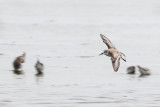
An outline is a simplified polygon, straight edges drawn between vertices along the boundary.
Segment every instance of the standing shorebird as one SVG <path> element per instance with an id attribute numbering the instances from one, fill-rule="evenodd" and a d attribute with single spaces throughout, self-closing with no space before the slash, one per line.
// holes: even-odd
<path id="1" fill-rule="evenodd" d="M 35 69 L 36 69 L 38 73 L 35 75 L 42 75 L 43 74 L 44 66 L 44 65 L 39 61 L 39 59 L 35 65 Z"/>
<path id="2" fill-rule="evenodd" d="M 139 66 L 137 66 L 142 77 L 142 75 L 150 75 L 151 73 L 150 74 L 150 69 L 143 67 L 142 67 L 138 65 Z"/>
<path id="3" fill-rule="evenodd" d="M 127 73 L 130 74 L 135 74 L 136 68 L 135 66 L 129 66 L 127 69 Z"/>
<path id="4" fill-rule="evenodd" d="M 118 51 L 108 38 L 101 34 L 100 35 L 104 43 L 107 45 L 108 49 L 109 50 L 104 50 L 104 52 L 99 55 L 102 55 L 103 54 L 107 56 L 111 57 L 111 59 L 114 71 L 116 71 L 117 72 L 120 65 L 120 58 L 122 58 L 126 63 L 126 58 L 124 54 Z"/>
<path id="5" fill-rule="evenodd" d="M 26 54 L 24 53 L 23 52 L 22 56 L 18 56 L 14 61 L 13 64 L 14 70 L 18 71 L 22 66 L 21 64 L 25 62 L 25 58 Z"/>

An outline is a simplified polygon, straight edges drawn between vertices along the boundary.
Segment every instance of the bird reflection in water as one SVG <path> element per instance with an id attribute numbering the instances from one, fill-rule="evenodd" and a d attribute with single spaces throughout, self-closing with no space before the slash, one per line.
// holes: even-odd
<path id="1" fill-rule="evenodd" d="M 13 73 L 19 75 L 21 75 L 25 73 L 21 70 L 13 70 Z"/>

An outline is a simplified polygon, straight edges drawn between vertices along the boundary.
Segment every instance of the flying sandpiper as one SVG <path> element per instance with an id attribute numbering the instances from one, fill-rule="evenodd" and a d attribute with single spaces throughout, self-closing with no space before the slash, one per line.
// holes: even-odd
<path id="1" fill-rule="evenodd" d="M 104 43 L 107 45 L 108 49 L 109 50 L 104 50 L 104 52 L 99 55 L 103 55 L 103 54 L 107 56 L 111 57 L 111 59 L 114 71 L 117 72 L 120 65 L 120 59 L 123 59 L 126 63 L 126 58 L 124 54 L 118 51 L 108 38 L 101 34 L 100 35 Z"/>

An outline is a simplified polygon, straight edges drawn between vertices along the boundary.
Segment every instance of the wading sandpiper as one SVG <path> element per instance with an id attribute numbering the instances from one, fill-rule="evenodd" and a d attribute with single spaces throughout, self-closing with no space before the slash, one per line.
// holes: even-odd
<path id="1" fill-rule="evenodd" d="M 138 65 L 139 66 L 137 66 L 142 77 L 142 75 L 150 75 L 151 73 L 150 74 L 150 69 L 143 67 L 142 67 Z"/>
<path id="2" fill-rule="evenodd" d="M 42 75 L 43 74 L 44 66 L 38 59 L 35 65 L 35 69 L 37 70 L 37 74 L 35 75 Z"/>
<path id="3" fill-rule="evenodd" d="M 20 56 L 16 57 L 16 58 L 13 63 L 14 70 L 16 70 L 16 71 L 20 69 L 22 66 L 21 64 L 25 62 L 25 58 L 26 54 L 24 53 L 23 52 L 22 56 Z"/>
<path id="4" fill-rule="evenodd" d="M 135 74 L 136 68 L 135 66 L 129 66 L 127 69 L 127 73 L 130 74 Z"/>

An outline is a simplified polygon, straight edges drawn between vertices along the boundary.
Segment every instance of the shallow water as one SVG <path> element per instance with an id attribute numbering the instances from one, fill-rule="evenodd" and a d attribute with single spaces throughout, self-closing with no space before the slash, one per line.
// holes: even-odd
<path id="1" fill-rule="evenodd" d="M 70 1 L 60 0 L 55 1 L 49 0 L 43 2 L 27 0 L 15 0 L 15 2 L 8 0 L 0 0 L 1 13 L 0 36 L 0 60 L 0 107 L 72 107 L 159 107 L 160 103 L 160 77 L 159 66 L 160 60 L 158 59 L 160 55 L 160 30 L 159 32 L 160 24 L 158 9 L 159 4 L 158 0 L 146 2 L 145 0 L 142 0 L 138 2 L 123 0 L 119 2 L 115 0 L 95 0 L 94 2 L 83 0 L 79 1 L 69 0 Z M 114 72 L 109 58 L 105 56 L 98 56 L 102 51 L 107 48 L 99 36 L 100 33 L 106 35 L 114 44 L 118 49 L 126 55 L 127 59 L 126 63 L 121 60 L 121 64 L 118 72 Z M 130 75 L 126 74 L 126 68 L 133 65 L 139 65 L 147 67 L 151 69 L 151 75 L 140 77 L 138 72 L 134 75 Z M 18 75 L 13 72 L 12 63 L 15 57 L 22 54 L 24 51 L 27 54 L 26 61 L 23 65 L 23 73 Z M 34 67 L 34 66 L 38 57 L 45 66 L 44 75 L 37 76 Z"/>

